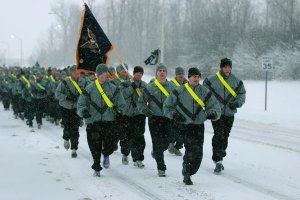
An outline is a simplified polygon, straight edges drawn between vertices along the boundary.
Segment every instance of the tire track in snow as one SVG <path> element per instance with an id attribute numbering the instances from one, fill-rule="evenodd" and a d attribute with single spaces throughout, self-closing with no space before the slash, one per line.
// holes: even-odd
<path id="1" fill-rule="evenodd" d="M 297 147 L 300 147 L 300 137 L 297 130 L 285 128 L 257 122 L 240 120 L 234 123 L 230 136 L 230 137 L 235 139 L 258 144 L 265 145 L 290 151 L 297 153 L 300 153 L 300 149 Z M 210 130 L 206 131 L 206 133 L 213 134 L 213 129 L 211 123 L 207 123 Z M 270 140 L 270 142 L 265 142 L 268 137 Z M 242 132 L 247 134 L 236 134 Z M 262 140 L 261 138 L 266 138 Z"/>
<path id="2" fill-rule="evenodd" d="M 279 200 L 299 200 L 299 199 L 295 197 L 291 197 L 273 190 L 268 188 L 254 183 L 240 178 L 226 173 L 222 173 L 221 175 L 218 175 L 218 177 L 223 178 L 232 182 L 237 183 L 251 189 L 264 194 L 272 197 Z M 211 168 L 207 166 L 203 166 L 201 167 L 205 169 L 204 170 L 210 173 L 212 173 L 212 168 Z"/>
<path id="3" fill-rule="evenodd" d="M 124 186 L 125 184 L 127 188 L 131 188 L 131 192 L 133 190 L 138 192 L 143 199 L 152 200 L 161 200 L 165 198 L 160 198 L 159 195 L 156 194 L 151 191 L 152 193 L 148 192 L 149 188 L 144 188 L 139 185 L 134 181 L 128 177 L 126 177 L 120 173 L 118 171 L 111 168 L 110 169 L 112 177 L 123 183 Z M 42 125 L 47 129 L 42 129 L 44 132 L 52 133 L 45 135 L 54 142 L 56 143 L 60 143 L 61 142 L 57 136 L 58 135 L 53 135 L 50 128 L 52 127 L 48 127 L 48 122 L 47 125 Z M 91 156 L 89 151 L 81 147 L 79 147 L 81 152 L 81 157 L 85 159 L 90 163 L 92 164 L 91 161 Z"/>

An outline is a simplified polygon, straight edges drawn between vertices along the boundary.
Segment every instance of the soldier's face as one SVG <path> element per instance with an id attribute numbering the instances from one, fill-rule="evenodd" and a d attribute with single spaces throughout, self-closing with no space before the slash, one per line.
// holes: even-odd
<path id="1" fill-rule="evenodd" d="M 128 76 L 127 75 L 127 71 L 122 68 L 122 69 L 119 70 L 120 75 L 124 77 Z"/>
<path id="2" fill-rule="evenodd" d="M 103 72 L 102 74 L 98 75 L 97 80 L 98 78 L 99 83 L 102 84 L 105 82 L 106 82 L 108 74 L 108 72 Z"/>
<path id="3" fill-rule="evenodd" d="M 89 77 L 90 80 L 92 81 L 96 79 L 95 75 L 94 74 L 90 74 Z"/>
<path id="4" fill-rule="evenodd" d="M 110 75 L 114 75 L 115 73 L 115 71 L 113 69 L 110 73 L 109 71 Z"/>
<path id="5" fill-rule="evenodd" d="M 194 75 L 189 78 L 189 83 L 191 86 L 195 86 L 199 85 L 200 80 L 200 76 L 198 75 Z"/>
<path id="6" fill-rule="evenodd" d="M 227 65 L 228 66 L 226 66 L 222 68 L 221 69 L 222 73 L 227 77 L 231 74 L 232 68 L 231 67 Z"/>
<path id="7" fill-rule="evenodd" d="M 164 79 L 166 79 L 167 73 L 168 72 L 164 69 L 160 69 L 159 71 L 158 69 L 156 76 L 157 74 L 157 78 Z"/>
<path id="8" fill-rule="evenodd" d="M 185 77 L 184 78 L 184 74 L 180 74 L 176 75 L 176 80 L 181 83 L 183 82 Z"/>
<path id="9" fill-rule="evenodd" d="M 137 72 L 133 75 L 135 80 L 141 80 L 143 75 L 143 73 L 139 72 Z"/>
<path id="10" fill-rule="evenodd" d="M 78 80 L 80 73 L 78 71 L 74 71 L 72 74 L 72 77 L 75 79 L 73 80 Z"/>

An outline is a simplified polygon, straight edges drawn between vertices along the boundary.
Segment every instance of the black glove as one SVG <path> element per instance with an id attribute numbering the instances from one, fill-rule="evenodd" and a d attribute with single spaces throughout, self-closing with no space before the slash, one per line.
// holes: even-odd
<path id="1" fill-rule="evenodd" d="M 88 110 L 86 109 L 85 108 L 82 112 L 83 119 L 84 118 L 90 118 L 91 116 Z"/>
<path id="2" fill-rule="evenodd" d="M 184 116 L 180 113 L 178 111 L 174 111 L 176 112 L 173 114 L 173 119 L 177 122 L 185 122 L 186 120 Z"/>
<path id="3" fill-rule="evenodd" d="M 135 89 L 139 87 L 134 83 L 136 82 L 132 82 L 132 84 L 131 85 L 134 90 L 137 90 Z"/>
<path id="4" fill-rule="evenodd" d="M 205 114 L 206 114 L 206 118 L 210 120 L 212 120 L 216 119 L 217 115 L 215 111 L 206 111 Z"/>
<path id="5" fill-rule="evenodd" d="M 142 112 L 142 113 L 148 117 L 154 116 L 152 115 L 154 114 L 152 110 L 151 110 L 147 107 L 145 107 Z"/>
<path id="6" fill-rule="evenodd" d="M 76 102 L 77 100 L 77 96 L 75 95 L 68 95 L 66 98 L 66 100 Z"/>
<path id="7" fill-rule="evenodd" d="M 237 108 L 239 105 L 237 101 L 234 101 L 229 103 L 229 108 L 233 110 Z"/>

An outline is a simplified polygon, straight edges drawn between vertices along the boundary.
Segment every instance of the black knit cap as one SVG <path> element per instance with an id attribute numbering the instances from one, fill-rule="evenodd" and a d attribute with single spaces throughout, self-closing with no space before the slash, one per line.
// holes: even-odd
<path id="1" fill-rule="evenodd" d="M 221 68 L 222 68 L 226 66 L 228 66 L 232 67 L 232 61 L 228 58 L 223 58 L 222 60 L 221 58 L 220 67 Z"/>
<path id="2" fill-rule="evenodd" d="M 133 74 L 140 72 L 143 74 L 144 74 L 144 69 L 140 66 L 135 66 L 133 72 Z"/>
<path id="3" fill-rule="evenodd" d="M 199 75 L 201 78 L 201 74 L 198 68 L 194 67 L 193 67 L 189 69 L 188 72 L 188 78 L 192 77 L 190 76 Z"/>

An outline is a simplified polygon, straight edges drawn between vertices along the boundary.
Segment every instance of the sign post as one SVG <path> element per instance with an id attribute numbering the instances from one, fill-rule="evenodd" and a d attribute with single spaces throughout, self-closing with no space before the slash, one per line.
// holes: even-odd
<path id="1" fill-rule="evenodd" d="M 262 56 L 262 69 L 266 71 L 265 88 L 265 112 L 267 109 L 267 85 L 268 75 L 268 71 L 273 69 L 273 61 L 272 57 L 268 56 L 264 56 L 263 58 Z"/>

